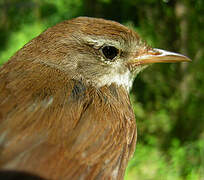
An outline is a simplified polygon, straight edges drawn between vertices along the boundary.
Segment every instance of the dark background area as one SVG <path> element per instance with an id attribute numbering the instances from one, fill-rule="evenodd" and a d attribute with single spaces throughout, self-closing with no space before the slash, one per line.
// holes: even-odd
<path id="1" fill-rule="evenodd" d="M 47 28 L 59 22 L 79 16 L 101 17 L 107 19 L 114 20 L 131 27 L 143 37 L 148 43 L 154 47 L 184 54 L 192 59 L 192 63 L 170 64 L 159 64 L 151 66 L 136 78 L 131 94 L 131 98 L 136 118 L 138 129 L 138 141 L 135 155 L 129 164 L 126 175 L 126 179 L 131 180 L 139 179 L 142 180 L 166 180 L 170 179 L 179 180 L 183 179 L 188 180 L 199 180 L 204 179 L 204 56 L 203 52 L 204 40 L 204 36 L 203 32 L 204 26 L 204 1 L 202 0 L 103 0 L 58 0 L 54 1 L 46 0 L 0 0 L 0 64 L 6 62 L 11 56 L 27 42 L 38 35 Z"/>

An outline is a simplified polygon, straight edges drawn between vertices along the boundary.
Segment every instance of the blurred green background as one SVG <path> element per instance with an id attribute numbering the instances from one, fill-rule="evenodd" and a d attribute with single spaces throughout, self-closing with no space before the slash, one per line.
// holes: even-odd
<path id="1" fill-rule="evenodd" d="M 138 140 L 135 154 L 127 169 L 125 179 L 128 180 L 204 180 L 204 56 L 203 52 L 204 40 L 204 0 L 182 0 L 178 1 L 174 0 L 0 0 L 0 65 L 8 60 L 10 56 L 30 40 L 39 34 L 47 28 L 61 21 L 79 16 L 84 16 L 101 17 L 117 21 L 133 28 L 151 45 L 155 47 L 185 54 L 193 60 L 192 63 L 172 64 L 158 64 L 150 67 L 138 76 L 134 83 L 134 86 L 131 93 L 131 98 L 137 122 L 138 130 Z"/>

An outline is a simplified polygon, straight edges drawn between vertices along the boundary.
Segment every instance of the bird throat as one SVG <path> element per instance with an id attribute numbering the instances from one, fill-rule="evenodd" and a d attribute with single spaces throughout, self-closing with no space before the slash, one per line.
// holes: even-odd
<path id="1" fill-rule="evenodd" d="M 144 66 L 139 66 L 133 70 L 135 71 L 133 72 L 129 71 L 129 69 L 126 69 L 126 70 L 122 72 L 118 72 L 118 71 L 113 69 L 109 74 L 106 74 L 102 76 L 98 79 L 97 78 L 97 82 L 95 82 L 96 86 L 100 88 L 101 87 L 105 86 L 109 86 L 113 84 L 114 84 L 119 87 L 121 86 L 127 90 L 127 92 L 130 92 L 131 89 L 133 84 L 134 80 L 139 73 L 147 67 L 148 66 L 142 65 Z"/>

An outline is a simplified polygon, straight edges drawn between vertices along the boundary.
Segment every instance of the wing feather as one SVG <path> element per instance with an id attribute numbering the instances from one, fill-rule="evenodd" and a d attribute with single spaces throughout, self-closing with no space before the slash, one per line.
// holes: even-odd
<path id="1" fill-rule="evenodd" d="M 125 168 L 128 161 L 134 150 L 136 139 L 136 131 L 134 115 L 130 107 L 130 103 L 128 95 L 122 87 L 119 88 L 114 85 L 97 89 L 78 80 L 74 80 L 66 73 L 42 64 L 23 61 L 13 61 L 5 64 L 1 70 L 0 79 L 0 168 L 8 170 L 19 170 L 37 174 L 45 178 L 62 179 L 77 179 L 81 178 L 86 179 L 101 178 L 120 179 L 123 177 Z"/>

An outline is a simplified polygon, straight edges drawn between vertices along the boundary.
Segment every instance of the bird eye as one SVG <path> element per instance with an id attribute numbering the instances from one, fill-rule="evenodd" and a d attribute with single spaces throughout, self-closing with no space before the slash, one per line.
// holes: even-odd
<path id="1" fill-rule="evenodd" d="M 119 50 L 113 46 L 106 46 L 102 48 L 102 52 L 105 57 L 109 60 L 113 60 L 119 53 Z"/>

